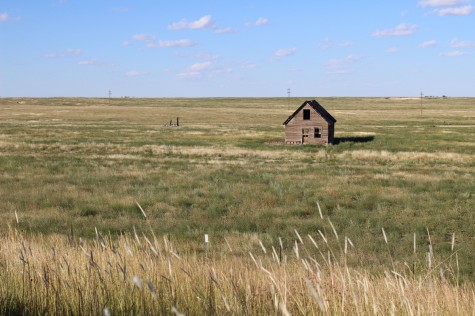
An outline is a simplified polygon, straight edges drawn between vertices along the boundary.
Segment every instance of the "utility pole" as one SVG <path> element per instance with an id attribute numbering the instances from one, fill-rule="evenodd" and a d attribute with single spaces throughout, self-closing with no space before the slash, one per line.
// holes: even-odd
<path id="1" fill-rule="evenodd" d="M 290 109 L 290 101 L 291 89 L 289 88 L 287 89 L 288 101 L 288 109 Z"/>
<path id="2" fill-rule="evenodd" d="M 111 95 L 112 93 L 110 89 L 109 89 L 108 93 L 109 99 L 109 105 L 111 100 Z"/>
<path id="3" fill-rule="evenodd" d="M 421 91 L 420 98 L 420 113 L 422 116 L 422 104 L 423 94 Z"/>

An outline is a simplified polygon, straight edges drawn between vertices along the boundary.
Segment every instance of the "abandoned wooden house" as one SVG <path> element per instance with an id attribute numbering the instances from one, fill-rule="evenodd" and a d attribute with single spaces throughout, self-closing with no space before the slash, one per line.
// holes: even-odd
<path id="1" fill-rule="evenodd" d="M 332 144 L 334 141 L 334 127 L 337 120 L 331 115 L 315 100 L 307 100 L 282 124 L 285 125 L 285 144 Z"/>

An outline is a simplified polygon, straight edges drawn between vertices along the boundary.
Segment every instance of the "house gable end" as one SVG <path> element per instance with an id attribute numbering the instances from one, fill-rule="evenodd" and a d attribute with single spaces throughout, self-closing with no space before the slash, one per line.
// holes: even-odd
<path id="1" fill-rule="evenodd" d="M 330 124 L 332 124 L 336 122 L 336 120 L 319 104 L 316 100 L 312 100 L 312 101 L 307 100 L 297 109 L 295 110 L 293 114 L 289 116 L 285 122 L 284 121 L 283 125 L 287 125 L 307 104 L 311 106 L 314 110 Z"/>
<path id="2" fill-rule="evenodd" d="M 287 125 L 308 103 L 309 105 L 310 101 L 305 101 L 304 103 L 291 114 L 283 124 L 283 125 Z"/>

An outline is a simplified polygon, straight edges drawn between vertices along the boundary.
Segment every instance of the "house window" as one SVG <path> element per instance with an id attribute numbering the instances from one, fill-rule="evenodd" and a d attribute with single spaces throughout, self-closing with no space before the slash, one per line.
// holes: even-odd
<path id="1" fill-rule="evenodd" d="M 321 133 L 321 129 L 320 127 L 316 127 L 315 129 L 314 127 L 314 138 L 320 138 L 322 137 Z"/>
<path id="2" fill-rule="evenodd" d="M 303 119 L 306 120 L 310 120 L 310 109 L 304 109 L 303 112 Z"/>

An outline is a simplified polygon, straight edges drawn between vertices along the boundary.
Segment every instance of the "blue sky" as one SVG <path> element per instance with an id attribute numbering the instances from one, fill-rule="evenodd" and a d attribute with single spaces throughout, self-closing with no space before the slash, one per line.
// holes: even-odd
<path id="1" fill-rule="evenodd" d="M 422 91 L 425 95 L 475 96 L 475 22 L 473 0 L 328 1 L 188 0 L 161 1 L 157 0 L 8 0 L 0 0 L 0 97 L 18 96 L 35 97 L 66 96 L 107 97 L 110 90 L 113 97 L 285 97 L 289 88 L 292 96 L 416 96 Z"/>

